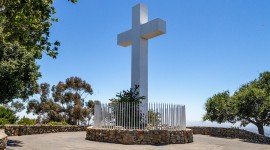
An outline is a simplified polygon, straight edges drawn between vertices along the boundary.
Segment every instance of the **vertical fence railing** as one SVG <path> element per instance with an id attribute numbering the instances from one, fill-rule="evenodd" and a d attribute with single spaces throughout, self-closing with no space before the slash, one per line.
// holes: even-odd
<path id="1" fill-rule="evenodd" d="M 95 104 L 94 121 L 94 127 L 100 128 L 117 129 L 127 129 L 131 130 L 133 129 L 164 130 L 181 130 L 186 128 L 186 119 L 185 106 L 181 105 L 162 103 L 147 103 L 128 102 L 108 103 L 104 103 L 102 104 L 98 102 Z M 147 111 L 143 108 L 148 108 Z"/>

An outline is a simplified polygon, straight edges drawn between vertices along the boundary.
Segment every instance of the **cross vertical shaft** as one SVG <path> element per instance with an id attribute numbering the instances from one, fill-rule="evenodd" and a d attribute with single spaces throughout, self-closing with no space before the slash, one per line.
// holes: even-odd
<path id="1" fill-rule="evenodd" d="M 141 4 L 138 4 L 132 8 L 132 54 L 131 81 L 131 86 L 133 89 L 135 85 L 139 85 L 139 92 L 141 96 L 145 96 L 143 103 L 148 103 L 148 40 L 146 39 L 141 38 L 140 32 L 141 24 L 147 23 L 148 21 L 148 12 L 147 7 Z"/>
<path id="2" fill-rule="evenodd" d="M 141 109 L 143 114 L 147 116 L 148 108 L 147 110 L 148 104 L 148 49 L 148 39 L 158 36 L 166 32 L 166 22 L 160 19 L 155 19 L 148 22 L 148 10 L 146 6 L 141 4 L 138 4 L 132 8 L 132 29 L 129 30 L 122 33 L 118 34 L 117 39 L 117 44 L 121 46 L 128 47 L 126 46 L 132 45 L 132 55 L 131 62 L 132 60 L 131 69 L 131 87 L 133 88 L 137 85 L 139 85 L 139 92 L 140 96 L 145 96 L 145 100 L 142 103 Z"/>

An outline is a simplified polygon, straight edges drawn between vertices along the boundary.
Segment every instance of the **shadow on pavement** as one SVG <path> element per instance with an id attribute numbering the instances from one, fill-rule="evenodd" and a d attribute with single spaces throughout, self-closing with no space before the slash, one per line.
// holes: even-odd
<path id="1" fill-rule="evenodd" d="M 7 145 L 9 147 L 22 147 L 22 143 L 23 144 L 21 141 L 17 140 L 8 140 Z"/>
<path id="2" fill-rule="evenodd" d="M 252 140 L 244 139 L 240 139 L 240 141 L 250 143 L 264 145 L 270 145 L 270 144 L 260 142 Z"/>
<path id="3" fill-rule="evenodd" d="M 252 139 L 244 139 L 229 137 L 221 137 L 210 135 L 209 136 L 216 138 L 230 139 L 239 139 L 239 141 L 249 143 L 263 145 L 269 145 L 269 144 L 256 141 Z"/>

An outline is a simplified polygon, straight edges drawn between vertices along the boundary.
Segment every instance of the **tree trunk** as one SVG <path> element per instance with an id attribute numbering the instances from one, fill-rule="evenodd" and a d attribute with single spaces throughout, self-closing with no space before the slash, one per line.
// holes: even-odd
<path id="1" fill-rule="evenodd" d="M 264 129 L 262 124 L 258 124 L 255 126 L 257 126 L 259 134 L 264 135 Z"/>

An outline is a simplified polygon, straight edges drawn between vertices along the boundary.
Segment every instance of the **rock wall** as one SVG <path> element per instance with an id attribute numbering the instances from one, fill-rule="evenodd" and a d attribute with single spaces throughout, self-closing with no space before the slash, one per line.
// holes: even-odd
<path id="1" fill-rule="evenodd" d="M 217 137 L 230 138 L 237 138 L 242 139 L 245 141 L 247 141 L 257 143 L 261 143 L 270 144 L 270 137 L 268 137 L 258 134 L 244 130 L 235 128 L 229 128 L 211 127 L 188 127 L 188 128 L 193 130 L 193 134 L 200 134 L 213 136 Z"/>
<path id="2" fill-rule="evenodd" d="M 6 148 L 7 142 L 8 141 L 7 136 L 4 132 L 5 131 L 0 130 L 0 150 L 4 150 Z"/>
<path id="3" fill-rule="evenodd" d="M 49 126 L 45 125 L 37 126 L 25 126 L 13 125 L 9 125 L 11 126 L 6 126 L 4 127 L 5 133 L 6 134 L 9 136 L 19 136 L 24 135 L 41 134 L 47 133 L 64 132 L 73 132 L 82 131 L 86 131 L 87 126 Z"/>
<path id="4" fill-rule="evenodd" d="M 192 130 L 188 129 L 179 131 L 159 130 L 123 130 L 105 129 L 87 128 L 86 138 L 87 140 L 103 142 L 115 143 L 126 144 L 149 144 L 153 145 L 158 144 L 156 145 L 162 144 L 160 145 L 167 144 L 180 144 L 189 143 L 193 142 L 193 137 Z"/>

